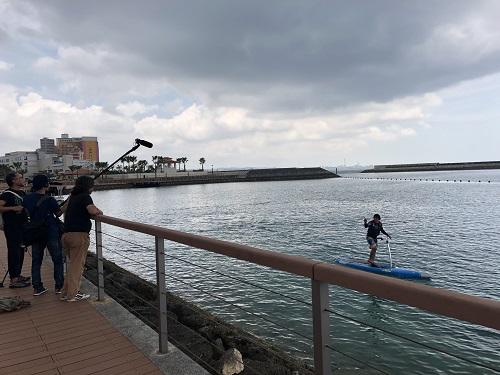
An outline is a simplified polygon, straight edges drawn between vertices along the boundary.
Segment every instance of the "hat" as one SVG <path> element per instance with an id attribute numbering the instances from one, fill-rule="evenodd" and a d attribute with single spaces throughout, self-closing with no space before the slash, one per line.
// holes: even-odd
<path id="1" fill-rule="evenodd" d="M 45 175 L 36 175 L 33 179 L 33 190 L 36 191 L 46 187 L 49 187 L 49 180 L 47 176 Z"/>

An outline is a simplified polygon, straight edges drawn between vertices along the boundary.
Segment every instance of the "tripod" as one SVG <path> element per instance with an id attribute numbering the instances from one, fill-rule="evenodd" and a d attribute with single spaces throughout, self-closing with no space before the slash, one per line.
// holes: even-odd
<path id="1" fill-rule="evenodd" d="M 8 270 L 7 270 L 3 278 L 1 283 L 0 284 L 0 288 L 4 287 L 4 285 L 3 285 L 6 278 L 9 272 Z"/>

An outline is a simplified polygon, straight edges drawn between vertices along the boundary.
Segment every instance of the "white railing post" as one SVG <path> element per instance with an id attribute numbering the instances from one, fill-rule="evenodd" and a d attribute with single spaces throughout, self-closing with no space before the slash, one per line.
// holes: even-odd
<path id="1" fill-rule="evenodd" d="M 104 301 L 104 277 L 103 266 L 102 243 L 102 222 L 95 220 L 96 234 L 96 247 L 97 269 L 98 297 L 98 301 Z"/>
<path id="2" fill-rule="evenodd" d="M 329 303 L 329 284 L 320 282 L 312 279 L 312 304 L 313 326 L 314 359 L 315 375 L 331 375 L 330 350 L 327 346 L 329 343 L 329 314 L 327 310 Z"/>
<path id="3" fill-rule="evenodd" d="M 157 295 L 157 299 L 159 312 L 159 353 L 168 353 L 168 342 L 167 319 L 167 310 L 166 287 L 165 262 L 164 239 L 159 237 L 155 236 L 156 260 Z"/>

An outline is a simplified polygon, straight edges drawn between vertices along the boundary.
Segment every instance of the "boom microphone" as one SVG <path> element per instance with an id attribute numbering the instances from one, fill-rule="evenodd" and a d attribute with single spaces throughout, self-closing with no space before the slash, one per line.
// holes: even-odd
<path id="1" fill-rule="evenodd" d="M 153 146 L 154 145 L 150 142 L 143 140 L 139 139 L 135 139 L 135 143 L 139 145 L 141 145 L 148 148 L 152 148 Z"/>

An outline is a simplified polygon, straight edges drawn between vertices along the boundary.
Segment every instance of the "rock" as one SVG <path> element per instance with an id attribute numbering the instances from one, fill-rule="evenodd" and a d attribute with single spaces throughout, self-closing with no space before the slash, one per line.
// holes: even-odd
<path id="1" fill-rule="evenodd" d="M 229 375 L 238 374 L 244 370 L 244 366 L 242 356 L 238 350 L 234 348 L 231 348 L 226 351 L 221 359 L 219 368 L 221 368 L 221 375 Z"/>
<path id="2" fill-rule="evenodd" d="M 194 358 L 199 358 L 199 363 L 211 371 L 216 370 L 218 374 L 244 374 L 291 375 L 292 371 L 299 371 L 299 375 L 314 375 L 313 369 L 307 366 L 301 361 L 295 359 L 268 343 L 251 334 L 231 325 L 193 304 L 167 291 L 168 325 L 169 339 L 173 339 L 179 345 L 179 349 L 184 350 Z M 155 285 L 139 277 L 112 263 L 104 260 L 105 290 L 112 297 L 122 302 L 125 307 L 154 329 L 158 329 L 158 316 Z M 230 350 L 231 354 L 238 353 L 231 367 L 228 361 L 222 361 L 226 348 L 239 348 Z M 94 268 L 90 267 L 85 273 L 95 284 L 98 278 Z M 95 264 L 95 257 L 91 253 L 86 260 L 90 265 Z M 244 366 L 241 360 L 245 357 Z"/>
<path id="3" fill-rule="evenodd" d="M 225 350 L 222 340 L 219 336 L 215 341 L 214 344 L 217 349 L 217 355 L 221 355 Z"/>

